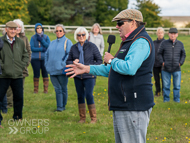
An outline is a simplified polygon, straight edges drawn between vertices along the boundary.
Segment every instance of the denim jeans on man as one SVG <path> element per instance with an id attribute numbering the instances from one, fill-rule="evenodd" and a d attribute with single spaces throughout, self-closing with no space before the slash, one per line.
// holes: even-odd
<path id="1" fill-rule="evenodd" d="M 171 78 L 171 74 L 173 77 L 173 100 L 176 102 L 180 102 L 180 91 L 181 75 L 181 71 L 171 72 L 167 72 L 162 70 L 162 74 L 163 86 L 163 94 L 164 102 L 166 102 L 170 101 L 170 90 Z"/>
<path id="2" fill-rule="evenodd" d="M 5 95 L 2 103 L 2 113 L 7 113 L 7 95 Z"/>
<path id="3" fill-rule="evenodd" d="M 56 93 L 57 109 L 58 110 L 60 111 L 65 110 L 65 107 L 67 103 L 68 94 L 67 89 L 68 77 L 65 75 L 50 75 L 50 78 L 53 85 Z"/>
<path id="4" fill-rule="evenodd" d="M 144 111 L 113 111 L 113 119 L 114 129 L 115 139 L 115 143 L 146 143 L 146 139 L 147 129 L 150 119 L 150 114 L 152 110 L 152 108 L 148 109 L 150 110 Z"/>
<path id="5" fill-rule="evenodd" d="M 87 101 L 87 103 L 88 105 L 93 104 L 94 104 L 93 91 L 94 86 L 95 84 L 95 80 L 94 78 L 90 78 L 80 79 L 75 77 L 74 80 L 77 93 L 78 97 L 78 104 L 86 103 L 85 102 L 85 97 Z"/>
<path id="6" fill-rule="evenodd" d="M 23 100 L 23 79 L 21 78 L 14 79 L 10 78 L 0 78 L 0 86 L 1 84 L 0 89 L 0 110 L 2 109 L 2 105 L 3 99 L 6 94 L 6 92 L 9 86 L 11 86 L 11 87 L 13 94 L 13 102 L 14 110 L 13 119 L 19 120 L 17 119 L 22 119 Z M 0 122 L 3 118 L 0 112 Z"/>

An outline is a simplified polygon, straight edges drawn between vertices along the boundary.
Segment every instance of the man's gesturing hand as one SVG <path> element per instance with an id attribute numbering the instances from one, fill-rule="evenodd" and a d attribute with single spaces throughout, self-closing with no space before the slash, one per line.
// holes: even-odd
<path id="1" fill-rule="evenodd" d="M 84 74 L 85 73 L 89 73 L 90 71 L 90 66 L 86 66 L 82 64 L 77 62 L 78 61 L 73 61 L 73 64 L 69 65 L 67 65 L 65 66 L 70 68 L 68 69 L 66 69 L 65 72 L 67 72 L 66 75 L 73 75 L 71 76 L 69 77 L 72 78 L 76 76 L 77 75 Z"/>

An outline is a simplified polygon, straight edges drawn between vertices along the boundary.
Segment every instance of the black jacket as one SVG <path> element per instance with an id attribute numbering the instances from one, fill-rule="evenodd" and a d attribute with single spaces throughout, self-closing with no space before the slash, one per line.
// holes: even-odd
<path id="1" fill-rule="evenodd" d="M 97 65 L 102 64 L 102 58 L 98 49 L 96 45 L 88 41 L 86 41 L 83 46 L 84 65 Z M 73 45 L 70 50 L 68 58 L 66 62 L 67 66 L 69 64 L 73 64 L 73 62 L 75 59 L 79 59 L 80 51 L 79 53 L 78 47 L 78 43 L 77 43 Z M 86 78 L 95 78 L 96 76 L 90 74 L 84 73 L 86 74 L 78 75 L 76 77 L 81 79 Z"/>
<path id="2" fill-rule="evenodd" d="M 158 51 L 158 56 L 157 54 L 160 63 L 161 65 L 164 61 L 164 67 L 162 67 L 162 70 L 169 72 L 174 72 L 179 71 L 182 69 L 179 67 L 184 63 L 186 55 L 184 47 L 182 42 L 177 40 L 173 43 L 174 42 L 169 39 L 167 40 L 166 40 L 162 42 Z M 180 63 L 180 66 L 179 65 Z"/>
<path id="3" fill-rule="evenodd" d="M 154 67 L 161 67 L 162 65 L 159 61 L 157 56 L 158 50 L 162 41 L 166 40 L 164 38 L 160 40 L 158 40 L 158 39 L 154 41 L 153 41 L 155 49 L 155 60 Z"/>

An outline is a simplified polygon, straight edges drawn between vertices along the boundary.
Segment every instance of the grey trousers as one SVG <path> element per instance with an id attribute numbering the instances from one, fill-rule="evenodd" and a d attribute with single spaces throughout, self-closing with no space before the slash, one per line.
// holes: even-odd
<path id="1" fill-rule="evenodd" d="M 149 122 L 150 118 L 150 114 L 152 110 L 152 108 L 148 109 L 150 110 L 144 111 L 113 111 L 113 119 L 114 129 L 115 139 L 115 143 L 146 143 L 146 139 L 147 129 Z"/>

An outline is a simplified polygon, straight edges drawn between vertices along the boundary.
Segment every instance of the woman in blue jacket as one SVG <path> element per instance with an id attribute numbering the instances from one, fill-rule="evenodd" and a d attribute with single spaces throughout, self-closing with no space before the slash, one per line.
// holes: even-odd
<path id="1" fill-rule="evenodd" d="M 45 53 L 50 43 L 50 40 L 48 36 L 44 34 L 44 30 L 42 24 L 40 23 L 36 23 L 35 26 L 35 30 L 36 34 L 32 36 L 30 42 L 32 54 L 31 59 L 31 64 L 33 69 L 34 77 L 34 93 L 38 93 L 39 80 L 40 74 L 40 70 L 41 68 L 42 78 L 43 76 L 44 93 L 48 93 L 48 88 L 49 80 L 47 72 L 45 68 L 44 63 Z"/>
<path id="2" fill-rule="evenodd" d="M 69 56 L 67 60 L 67 64 L 73 64 L 73 61 L 76 61 L 85 65 L 98 65 L 102 63 L 102 58 L 98 49 L 96 45 L 88 41 L 88 31 L 83 27 L 78 27 L 75 32 L 74 34 L 74 38 L 77 43 L 72 46 L 70 52 L 69 51 Z M 95 83 L 95 76 L 90 74 L 81 74 L 83 75 L 79 75 L 74 78 L 75 85 L 78 97 L 78 104 L 80 119 L 79 123 L 84 123 L 86 118 L 86 111 L 85 98 L 86 98 L 89 111 L 91 119 L 91 123 L 95 123 L 96 121 L 96 110 L 94 102 L 93 94 L 93 90 Z"/>
<path id="3" fill-rule="evenodd" d="M 61 24 L 57 24 L 55 27 L 55 31 L 57 39 L 52 41 L 45 54 L 45 66 L 47 71 L 50 75 L 50 78 L 55 90 L 56 94 L 57 108 L 55 111 L 60 112 L 64 110 L 67 103 L 67 99 L 68 95 L 67 90 L 68 77 L 64 74 L 61 73 L 66 65 L 66 61 L 68 57 L 69 52 L 72 45 L 72 43 L 65 35 L 66 32 L 64 26 Z"/>

